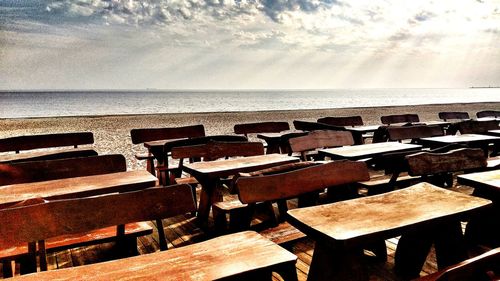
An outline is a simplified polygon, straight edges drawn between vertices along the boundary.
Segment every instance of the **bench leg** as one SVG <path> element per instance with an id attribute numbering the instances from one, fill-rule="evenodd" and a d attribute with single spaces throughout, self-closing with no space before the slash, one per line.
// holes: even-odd
<path id="1" fill-rule="evenodd" d="M 36 242 L 29 242 L 28 245 L 28 254 L 24 256 L 19 259 L 20 267 L 20 272 L 21 274 L 25 274 L 32 273 L 37 271 L 36 252 Z"/>
<path id="2" fill-rule="evenodd" d="M 435 240 L 436 256 L 438 267 L 438 269 L 443 269 L 444 267 L 452 265 L 462 261 L 468 258 L 467 251 L 465 245 L 465 241 L 462 232 L 461 226 L 459 221 L 455 221 L 448 223 L 440 224 L 438 228 L 434 231 L 435 235 Z"/>
<path id="3" fill-rule="evenodd" d="M 276 271 L 282 278 L 283 280 L 288 281 L 298 281 L 297 271 L 296 267 L 295 262 L 290 262 L 279 267 Z"/>
<path id="4" fill-rule="evenodd" d="M 414 279 L 418 277 L 432 245 L 433 241 L 430 229 L 426 229 L 421 231 L 416 230 L 414 231 L 408 232 L 402 235 L 398 243 L 395 255 L 395 269 L 396 273 L 406 280 Z"/>
<path id="5" fill-rule="evenodd" d="M 2 263 L 2 268 L 3 276 L 4 280 L 6 278 L 13 277 L 14 271 L 13 273 L 12 266 L 12 261 L 8 260 L 4 260 Z"/>
<path id="6" fill-rule="evenodd" d="M 160 248 L 161 251 L 167 250 L 168 248 L 165 235 L 163 226 L 162 221 L 161 219 L 157 219 L 156 222 L 158 232 Z"/>
<path id="7" fill-rule="evenodd" d="M 333 248 L 325 244 L 316 242 L 316 243 L 309 272 L 307 279 L 309 281 L 326 281 L 343 280 L 347 281 L 354 280 L 368 280 L 368 275 L 362 264 L 362 259 L 363 253 L 362 249 L 346 249 L 342 247 Z"/>

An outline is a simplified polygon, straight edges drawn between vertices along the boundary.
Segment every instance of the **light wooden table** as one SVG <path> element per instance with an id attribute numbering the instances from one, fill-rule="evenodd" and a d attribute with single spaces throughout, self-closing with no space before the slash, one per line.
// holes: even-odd
<path id="1" fill-rule="evenodd" d="M 338 148 L 323 149 L 319 150 L 319 154 L 325 156 L 330 157 L 333 159 L 339 159 L 358 160 L 360 159 L 374 157 L 382 155 L 386 153 L 397 152 L 401 152 L 414 150 L 416 151 L 421 149 L 423 147 L 421 145 L 401 143 L 397 142 L 383 142 L 379 143 L 374 143 L 351 146 L 338 147 Z"/>
<path id="2" fill-rule="evenodd" d="M 26 183 L 0 186 L 0 208 L 4 208 L 21 201 L 34 198 L 55 199 L 70 198 L 92 196 L 116 192 L 124 192 L 148 188 L 156 185 L 157 178 L 146 171 L 128 171 L 124 172 L 69 178 L 38 182 Z"/>
<path id="3" fill-rule="evenodd" d="M 405 279 L 411 279 L 418 276 L 432 243 L 435 243 L 438 266 L 442 267 L 456 263 L 466 258 L 466 253 L 462 243 L 462 234 L 459 220 L 471 212 L 493 204 L 490 200 L 471 196 L 437 187 L 427 183 L 420 183 L 407 188 L 378 195 L 288 211 L 290 223 L 316 241 L 315 248 L 307 280 L 368 280 L 361 263 L 362 249 L 371 243 L 401 235 L 395 257 L 396 269 Z"/>
<path id="4" fill-rule="evenodd" d="M 199 223 L 203 226 L 206 224 L 211 207 L 213 203 L 222 201 L 222 195 L 216 190 L 216 186 L 219 179 L 243 172 L 249 172 L 258 170 L 289 163 L 298 162 L 298 158 L 280 154 L 267 154 L 262 155 L 221 160 L 200 162 L 191 163 L 183 165 L 183 170 L 197 179 L 202 186 L 197 217 L 198 215 Z"/>
<path id="5" fill-rule="evenodd" d="M 488 152 L 488 147 L 490 143 L 496 144 L 500 143 L 500 137 L 477 134 L 463 134 L 459 135 L 450 135 L 433 137 L 423 138 L 419 139 L 424 146 L 428 146 L 432 148 L 452 144 L 464 144 L 474 147 L 483 149 L 483 150 L 487 156 Z"/>

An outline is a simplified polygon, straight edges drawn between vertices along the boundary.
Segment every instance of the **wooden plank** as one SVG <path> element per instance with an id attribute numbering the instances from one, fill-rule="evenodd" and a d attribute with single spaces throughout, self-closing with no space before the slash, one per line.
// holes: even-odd
<path id="1" fill-rule="evenodd" d="M 20 136 L 2 139 L 0 139 L 0 152 L 16 151 L 37 149 L 42 148 L 58 147 L 69 146 L 74 146 L 94 143 L 93 132 L 75 132 L 73 133 L 60 133 L 37 135 Z"/>
<path id="2" fill-rule="evenodd" d="M 419 117 L 417 114 L 401 114 L 397 115 L 390 115 L 382 116 L 381 119 L 382 124 L 391 125 L 389 124 L 406 123 L 411 123 L 420 122 Z"/>
<path id="3" fill-rule="evenodd" d="M 341 146 L 346 146 L 353 145 L 354 141 L 353 137 L 351 133 L 347 131 L 316 130 L 311 132 L 307 135 L 298 137 L 290 138 L 289 141 L 292 152 L 300 152 L 312 150 L 320 148 L 325 148 Z"/>
<path id="4" fill-rule="evenodd" d="M 73 280 L 77 279 L 90 280 L 118 280 L 127 278 L 165 280 L 216 280 L 233 276 L 243 273 L 248 273 L 260 270 L 271 270 L 277 266 L 294 263 L 297 257 L 254 232 L 248 231 L 230 235 L 222 236 L 214 239 L 188 246 L 161 252 L 108 262 L 60 270 L 45 272 L 17 277 L 21 280 Z"/>
<path id="5" fill-rule="evenodd" d="M 206 160 L 213 160 L 226 157 L 245 156 L 264 155 L 264 148 L 262 142 L 209 142 L 209 143 L 198 145 L 176 147 L 172 148 L 172 158 L 176 159 L 185 158 L 206 158 Z"/>
<path id="6" fill-rule="evenodd" d="M 271 133 L 285 131 L 290 129 L 288 122 L 259 122 L 255 123 L 251 123 L 239 124 L 234 125 L 234 134 L 243 134 L 245 135 L 259 133 Z"/>
<path id="7" fill-rule="evenodd" d="M 409 166 L 409 174 L 412 176 L 432 175 L 445 172 L 450 172 L 463 171 L 471 169 L 483 168 L 487 166 L 486 157 L 481 149 L 457 149 L 448 152 L 442 153 L 421 152 L 414 154 L 405 156 Z"/>
<path id="8" fill-rule="evenodd" d="M 444 136 L 444 133 L 441 127 L 437 125 L 416 125 L 414 126 L 391 126 L 387 127 L 387 131 L 390 141 L 415 140 L 422 138 L 427 137 Z"/>
<path id="9" fill-rule="evenodd" d="M 476 113 L 477 118 L 493 117 L 498 118 L 496 117 L 500 117 L 500 111 L 492 110 L 483 110 L 485 111 L 480 111 Z"/>
<path id="10" fill-rule="evenodd" d="M 132 129 L 130 133 L 133 144 L 137 144 L 144 143 L 150 141 L 172 139 L 199 137 L 205 136 L 205 130 L 203 125 L 191 125 L 189 126 L 178 127 L 160 128 L 148 128 Z"/>
<path id="11" fill-rule="evenodd" d="M 373 143 L 353 146 L 349 146 L 319 150 L 319 154 L 323 154 L 326 156 L 332 156 L 338 158 L 353 159 L 358 159 L 367 158 L 391 152 L 410 150 L 420 149 L 421 145 L 410 144 L 395 142 L 382 142 L 380 143 Z"/>
<path id="12" fill-rule="evenodd" d="M 86 148 L 72 148 L 70 149 L 60 149 L 48 150 L 32 152 L 26 152 L 11 154 L 6 154 L 0 155 L 0 163 L 11 163 L 31 161 L 52 160 L 68 158 L 84 157 L 91 156 L 96 156 L 98 153 L 94 149 Z"/>
<path id="13" fill-rule="evenodd" d="M 470 119 L 468 112 L 439 112 L 438 114 L 439 118 L 445 121 L 452 119 L 459 119 L 461 120 Z"/>
<path id="14" fill-rule="evenodd" d="M 364 124 L 362 119 L 361 116 L 344 116 L 342 117 L 326 117 L 320 118 L 316 121 L 319 123 L 323 123 L 336 126 L 363 126 Z"/>

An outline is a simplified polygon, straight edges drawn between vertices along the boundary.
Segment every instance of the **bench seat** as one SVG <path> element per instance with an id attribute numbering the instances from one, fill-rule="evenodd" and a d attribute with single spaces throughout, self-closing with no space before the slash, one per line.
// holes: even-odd
<path id="1" fill-rule="evenodd" d="M 275 227 L 269 228 L 259 232 L 263 236 L 273 242 L 277 244 L 283 244 L 301 239 L 306 237 L 306 234 L 305 234 L 296 228 L 291 225 L 287 222 L 282 222 Z"/>
<path id="2" fill-rule="evenodd" d="M 57 149 L 40 151 L 30 152 L 13 153 L 5 154 L 0 155 L 0 163 L 11 163 L 29 161 L 49 160 L 53 160 L 67 158 L 83 157 L 99 155 L 94 149 L 88 148 L 71 148 L 69 149 Z"/>
<path id="3" fill-rule="evenodd" d="M 46 240 L 45 244 L 47 252 L 54 252 L 72 248 L 98 244 L 116 241 L 117 227 L 113 226 L 83 233 L 72 235 L 67 235 L 55 237 Z M 128 240 L 139 237 L 152 234 L 153 230 L 149 224 L 145 222 L 138 222 L 136 223 L 130 223 L 125 226 L 125 233 L 124 238 Z M 26 243 L 21 246 L 0 250 L 0 260 L 10 260 L 18 258 L 28 253 L 28 247 Z"/>

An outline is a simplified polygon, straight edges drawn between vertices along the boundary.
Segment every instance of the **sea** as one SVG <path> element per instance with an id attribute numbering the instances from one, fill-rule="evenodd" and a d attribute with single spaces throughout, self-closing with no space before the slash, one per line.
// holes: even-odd
<path id="1" fill-rule="evenodd" d="M 174 113 L 217 112 L 289 110 L 306 109 L 319 109 L 428 104 L 490 102 L 500 102 L 500 88 L 427 89 L 348 89 L 314 90 L 241 90 L 222 91 L 212 90 L 208 91 L 148 90 L 118 90 L 108 91 L 104 90 L 82 91 L 0 91 L 0 118 L 20 118 L 74 116 L 90 116 L 144 114 Z"/>

